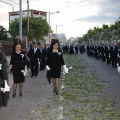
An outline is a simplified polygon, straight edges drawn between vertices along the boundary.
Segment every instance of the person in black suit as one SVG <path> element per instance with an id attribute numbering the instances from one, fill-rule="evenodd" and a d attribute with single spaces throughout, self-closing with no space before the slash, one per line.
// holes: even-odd
<path id="1" fill-rule="evenodd" d="M 69 54 L 74 54 L 74 52 L 73 45 L 70 45 L 69 50 Z"/>
<path id="2" fill-rule="evenodd" d="M 98 44 L 96 44 L 95 49 L 95 55 L 96 59 L 100 58 L 98 56 Z"/>
<path id="3" fill-rule="evenodd" d="M 75 51 L 77 55 L 78 53 L 78 48 L 79 50 L 78 43 L 75 47 Z"/>
<path id="4" fill-rule="evenodd" d="M 113 45 L 110 47 L 110 54 L 112 62 L 112 66 L 115 67 L 117 67 L 117 59 L 118 49 L 116 45 L 115 44 L 111 44 Z"/>
<path id="5" fill-rule="evenodd" d="M 91 49 L 91 45 L 89 43 L 87 46 L 87 55 L 90 56 L 91 54 L 90 55 Z"/>
<path id="6" fill-rule="evenodd" d="M 42 45 L 41 43 L 40 48 L 40 70 L 44 70 L 45 68 L 46 55 L 46 50 L 43 43 Z"/>
<path id="7" fill-rule="evenodd" d="M 110 54 L 110 45 L 108 44 L 106 44 L 105 49 L 105 53 L 107 61 L 107 64 L 111 63 L 110 62 L 110 56 L 109 58 Z"/>
<path id="8" fill-rule="evenodd" d="M 103 42 L 101 49 L 102 57 L 102 61 L 105 62 L 105 44 Z"/>
<path id="9" fill-rule="evenodd" d="M 30 64 L 31 68 L 31 74 L 32 72 L 31 77 L 35 76 L 35 78 L 38 74 L 38 59 L 40 59 L 40 51 L 37 47 L 37 43 L 34 43 L 34 48 L 29 51 Z"/>

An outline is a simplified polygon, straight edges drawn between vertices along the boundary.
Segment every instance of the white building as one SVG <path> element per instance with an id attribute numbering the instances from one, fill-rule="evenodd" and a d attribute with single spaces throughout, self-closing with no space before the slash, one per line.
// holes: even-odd
<path id="1" fill-rule="evenodd" d="M 30 9 L 32 10 L 29 10 L 29 17 L 41 17 L 47 21 L 47 12 L 35 10 Z M 19 18 L 19 11 L 14 11 L 16 12 L 9 12 L 9 23 L 10 25 L 11 21 L 15 19 L 15 18 Z M 22 13 L 22 17 L 27 17 L 28 11 L 27 10 L 23 10 Z"/>
<path id="2" fill-rule="evenodd" d="M 56 34 L 55 37 L 62 43 L 66 43 L 67 39 L 66 35 L 63 33 L 59 34 Z"/>

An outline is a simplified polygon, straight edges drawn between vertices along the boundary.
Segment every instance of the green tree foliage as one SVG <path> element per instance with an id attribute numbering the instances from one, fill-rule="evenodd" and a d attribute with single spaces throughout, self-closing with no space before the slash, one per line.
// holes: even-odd
<path id="1" fill-rule="evenodd" d="M 48 35 L 49 29 L 48 30 L 49 26 L 46 20 L 42 19 L 41 17 L 37 18 L 30 17 L 29 20 L 29 39 L 32 40 L 34 39 L 39 40 L 44 39 L 42 38 L 46 35 Z M 16 35 L 19 35 L 19 19 L 14 19 L 10 24 L 10 32 L 14 38 Z M 23 35 L 27 35 L 26 36 L 28 35 L 27 30 L 27 19 L 25 16 L 22 21 L 22 25 Z"/>
<path id="2" fill-rule="evenodd" d="M 2 26 L 0 24 L 0 40 L 7 40 L 7 33 L 6 29 Z"/>
<path id="3" fill-rule="evenodd" d="M 114 34 L 118 36 L 119 36 L 120 39 L 120 19 L 118 20 L 113 24 L 107 25 L 108 24 L 103 24 L 102 27 L 94 27 L 93 29 L 89 29 L 86 34 L 85 33 L 82 37 L 81 36 L 80 43 L 82 39 L 82 41 L 86 41 L 90 42 L 90 40 L 95 40 L 101 38 L 103 40 L 107 39 L 106 40 L 108 41 L 112 39 L 113 31 L 116 31 Z"/>

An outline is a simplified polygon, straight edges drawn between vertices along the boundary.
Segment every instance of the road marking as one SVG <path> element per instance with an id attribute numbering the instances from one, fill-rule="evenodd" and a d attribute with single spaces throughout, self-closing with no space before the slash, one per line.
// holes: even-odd
<path id="1" fill-rule="evenodd" d="M 64 83 L 62 86 L 61 84 L 61 89 L 64 89 L 65 88 Z"/>
<path id="2" fill-rule="evenodd" d="M 63 96 L 60 96 L 60 100 L 62 101 L 64 99 Z"/>
<path id="3" fill-rule="evenodd" d="M 65 78 L 64 74 L 63 77 L 64 78 Z"/>
<path id="4" fill-rule="evenodd" d="M 58 112 L 59 114 L 59 120 L 63 120 L 63 106 L 59 106 Z"/>
<path id="5" fill-rule="evenodd" d="M 63 106 L 59 106 L 58 112 L 59 114 L 58 120 L 63 120 Z M 64 82 L 62 82 L 61 83 L 61 89 L 60 93 L 62 93 L 62 91 L 65 87 L 65 86 Z M 65 72 L 63 72 L 63 76 L 62 80 L 64 81 L 66 79 L 64 79 L 65 77 Z M 61 102 L 64 98 L 63 96 L 60 96 L 60 97 Z"/>

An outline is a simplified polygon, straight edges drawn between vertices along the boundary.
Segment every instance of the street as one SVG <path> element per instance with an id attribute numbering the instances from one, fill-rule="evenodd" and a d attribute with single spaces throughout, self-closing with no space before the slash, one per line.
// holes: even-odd
<path id="1" fill-rule="evenodd" d="M 120 76 L 118 73 L 116 68 L 112 68 L 112 66 L 95 59 L 96 58 L 89 57 L 85 54 L 80 54 L 76 55 L 65 55 L 64 58 L 68 67 L 72 67 L 74 68 L 70 70 L 68 74 L 64 75 L 62 75 L 60 85 L 59 91 L 59 95 L 55 95 L 52 93 L 53 89 L 52 88 L 52 83 L 50 86 L 46 78 L 46 71 L 39 71 L 39 75 L 35 78 L 30 78 L 30 75 L 26 77 L 26 79 L 23 88 L 23 96 L 19 98 L 19 91 L 17 91 L 17 94 L 15 98 L 12 98 L 12 88 L 10 94 L 10 99 L 8 102 L 8 106 L 4 108 L 1 108 L 0 115 L 0 120 L 63 120 L 61 119 L 68 120 L 119 120 L 120 118 Z M 9 82 L 12 83 L 12 81 Z"/>

